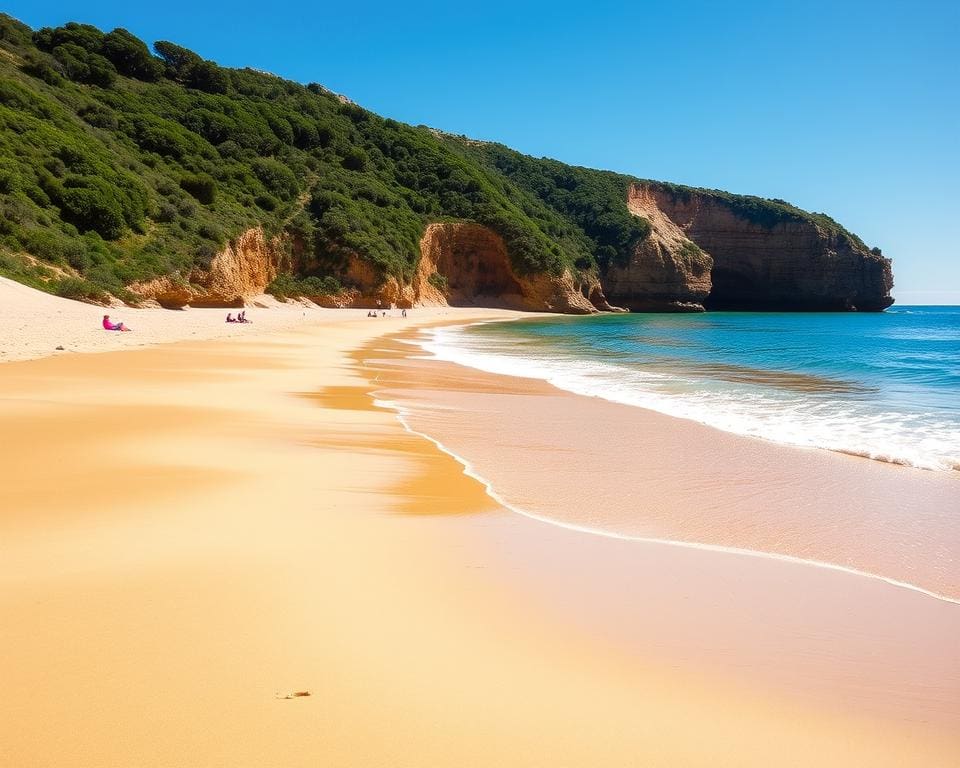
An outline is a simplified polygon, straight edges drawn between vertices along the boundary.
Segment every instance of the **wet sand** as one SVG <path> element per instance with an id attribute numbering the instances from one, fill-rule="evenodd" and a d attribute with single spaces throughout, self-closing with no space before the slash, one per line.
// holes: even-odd
<path id="1" fill-rule="evenodd" d="M 498 531 L 482 525 L 490 546 L 520 579 L 514 581 L 567 617 L 576 616 L 596 634 L 645 658 L 723 678 L 729 683 L 812 702 L 825 710 L 877 717 L 960 732 L 960 605 L 912 586 L 845 570 L 863 563 L 955 593 L 960 580 L 960 484 L 955 477 L 821 451 L 791 448 L 729 434 L 648 411 L 564 392 L 541 381 L 500 376 L 426 358 L 411 342 L 420 333 L 412 332 L 357 355 L 378 381 L 377 399 L 399 410 L 407 427 L 436 441 L 504 503 L 532 520 L 531 543 L 517 552 Z M 824 543 L 855 528 L 842 567 L 802 560 L 825 552 Z M 686 534 L 711 546 L 680 546 L 630 537 L 674 539 Z M 772 554 L 727 550 L 763 546 Z M 926 545 L 928 557 L 910 550 Z M 918 538 L 904 536 L 903 522 Z"/>
<path id="2" fill-rule="evenodd" d="M 385 356 L 379 397 L 397 401 L 410 411 L 410 425 L 435 437 L 492 483 L 501 498 L 516 508 L 571 526 L 629 538 L 672 541 L 749 551 L 826 564 L 878 576 L 960 602 L 960 473 L 925 471 L 819 449 L 798 448 L 733 434 L 644 409 L 562 391 L 538 379 L 505 377 L 434 360 L 405 361 L 396 357 L 423 353 L 407 342 Z"/>
<path id="3" fill-rule="evenodd" d="M 0 753 L 15 766 L 219 765 L 246 766 L 840 765 L 947 766 L 958 762 L 956 659 L 939 650 L 957 631 L 957 607 L 875 581 L 789 564 L 614 540 L 544 524 L 502 509 L 437 446 L 404 430 L 391 412 L 375 407 L 366 393 L 382 385 L 377 371 L 356 361 L 381 356 L 396 322 L 349 319 L 237 339 L 7 364 L 0 368 L 0 461 L 8 470 L 0 487 L 0 654 L 4 687 L 0 700 Z M 828 686 L 795 692 L 766 676 L 780 645 L 783 668 L 823 651 L 805 675 L 854 679 L 842 696 Z M 904 674 L 896 656 L 909 641 L 928 666 Z M 883 678 L 876 655 L 888 654 L 896 673 Z M 861 686 L 882 704 L 865 708 Z"/>

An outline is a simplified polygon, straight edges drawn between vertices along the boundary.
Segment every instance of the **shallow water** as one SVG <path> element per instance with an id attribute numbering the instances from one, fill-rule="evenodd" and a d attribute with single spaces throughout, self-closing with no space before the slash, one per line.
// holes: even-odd
<path id="1" fill-rule="evenodd" d="M 815 345 L 815 327 L 826 340 L 844 318 L 860 324 L 860 336 L 870 336 L 884 322 L 858 316 L 763 315 L 727 314 L 715 318 L 646 316 L 543 320 L 427 329 L 411 336 L 386 358 L 366 361 L 379 367 L 377 399 L 398 409 L 405 424 L 458 456 L 500 502 L 525 514 L 568 527 L 619 538 L 656 541 L 791 560 L 879 578 L 933 596 L 960 603 L 960 473 L 943 469 L 929 457 L 954 456 L 956 405 L 949 395 L 949 351 L 936 354 L 943 372 L 931 385 L 908 375 L 883 382 L 883 374 L 862 374 L 893 364 L 897 355 L 888 355 L 882 364 L 859 352 L 832 366 L 824 349 L 840 347 L 839 339 Z M 786 426 L 777 438 L 756 439 L 748 429 L 713 429 L 728 414 L 750 416 L 733 425 Z M 854 439 L 875 442 L 888 435 L 884 462 L 856 455 Z M 757 337 L 765 335 L 768 359 L 780 359 L 780 367 L 758 367 Z M 705 418 L 674 418 L 668 413 L 701 404 Z M 848 438 L 825 451 L 812 438 L 825 433 Z M 809 350 L 808 366 L 788 365 L 801 345 Z M 917 438 L 905 424 L 909 418 L 921 423 L 929 439 Z M 874 425 L 899 418 L 900 431 L 883 432 Z M 705 340 L 725 337 L 727 355 Z M 928 461 L 904 461 L 907 447 Z M 853 330 L 836 331 L 852 347 Z M 663 349 L 694 350 L 671 358 Z M 639 340 L 657 338 L 653 352 Z M 819 427 L 814 414 L 831 413 Z M 843 413 L 870 413 L 860 421 Z"/>
<path id="2" fill-rule="evenodd" d="M 563 389 L 696 421 L 729 432 L 797 446 L 822 448 L 930 470 L 949 471 L 960 469 L 960 307 L 902 307 L 882 313 L 712 313 L 688 315 L 634 314 L 578 318 L 559 318 L 434 329 L 422 346 L 437 358 L 495 373 L 543 379 Z"/>

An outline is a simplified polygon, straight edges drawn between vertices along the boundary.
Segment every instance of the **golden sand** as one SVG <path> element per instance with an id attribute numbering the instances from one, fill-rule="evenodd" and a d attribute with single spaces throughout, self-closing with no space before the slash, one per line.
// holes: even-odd
<path id="1" fill-rule="evenodd" d="M 2 681 L 0 725 L 2 764 L 14 766 L 553 766 L 952 765 L 960 752 L 955 735 L 919 724 L 828 709 L 749 686 L 749 673 L 737 686 L 702 669 L 673 665 L 589 630 L 591 615 L 570 615 L 561 581 L 552 599 L 513 561 L 554 562 L 575 549 L 578 535 L 499 510 L 452 458 L 403 429 L 390 412 L 372 407 L 361 393 L 372 386 L 350 352 L 398 326 L 388 321 L 346 319 L 236 339 L 16 363 L 0 367 L 0 593 Z M 585 551 L 602 564 L 608 541 L 595 536 Z"/>

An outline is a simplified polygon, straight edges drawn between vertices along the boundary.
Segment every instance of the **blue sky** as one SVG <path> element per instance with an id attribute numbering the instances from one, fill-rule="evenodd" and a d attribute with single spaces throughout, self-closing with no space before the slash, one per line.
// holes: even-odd
<path id="1" fill-rule="evenodd" d="M 303 82 L 318 81 L 384 116 L 504 143 L 529 154 L 646 177 L 786 199 L 806 209 L 826 212 L 895 259 L 896 296 L 901 303 L 960 303 L 960 3 L 935 0 L 908 2 L 698 2 L 561 3 L 317 2 L 148 2 L 7 0 L 4 10 L 36 28 L 77 19 L 107 29 L 122 26 L 149 42 L 168 38 L 226 66 L 252 66 Z"/>

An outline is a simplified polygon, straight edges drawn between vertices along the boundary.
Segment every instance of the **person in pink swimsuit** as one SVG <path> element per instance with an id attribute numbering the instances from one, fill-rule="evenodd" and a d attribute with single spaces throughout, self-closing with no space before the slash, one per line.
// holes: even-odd
<path id="1" fill-rule="evenodd" d="M 104 315 L 102 323 L 104 329 L 110 331 L 115 331 L 128 332 L 132 330 L 125 326 L 123 322 L 114 323 L 110 321 L 109 315 Z"/>

